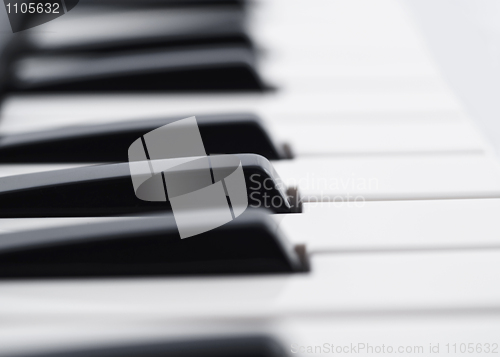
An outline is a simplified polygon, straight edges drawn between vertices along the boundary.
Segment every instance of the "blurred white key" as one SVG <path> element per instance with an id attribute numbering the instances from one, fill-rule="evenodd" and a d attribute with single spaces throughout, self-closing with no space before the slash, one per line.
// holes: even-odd
<path id="1" fill-rule="evenodd" d="M 195 95 L 156 95 L 44 96 L 16 96 L 6 98 L 1 113 L 0 133 L 4 134 L 45 129 L 84 123 L 108 123 L 114 121 L 173 115 L 187 115 L 212 114 L 234 112 L 254 112 L 269 122 L 291 118 L 300 118 L 306 123 L 308 118 L 330 120 L 334 119 L 336 114 L 364 114 L 367 119 L 372 115 L 407 113 L 417 113 L 442 112 L 446 113 L 459 111 L 460 107 L 453 96 L 448 93 L 383 93 L 379 94 L 327 93 L 295 93 L 285 91 L 265 94 Z"/>
<path id="2" fill-rule="evenodd" d="M 367 0 L 341 1 L 328 1 L 315 2 L 315 6 L 310 6 L 307 2 L 297 1 L 264 1 L 259 2 L 255 7 L 250 28 L 252 35 L 272 48 L 290 48 L 305 43 L 316 48 L 330 48 L 344 45 L 386 48 L 414 49 L 423 50 L 421 37 L 416 28 L 412 25 L 411 20 L 397 1 L 387 0 L 374 2 Z"/>
<path id="3" fill-rule="evenodd" d="M 485 150 L 482 140 L 471 125 L 467 121 L 433 120 L 385 120 L 381 118 L 373 118 L 373 120 L 356 120 L 356 117 L 349 120 L 333 120 L 329 122 L 309 120 L 307 123 L 296 120 L 273 122 L 268 125 L 271 132 L 278 141 L 290 143 L 293 151 L 298 157 L 308 156 L 331 155 L 341 156 L 350 155 L 381 155 L 393 153 L 459 153 L 472 152 L 479 153 Z"/>
<path id="4" fill-rule="evenodd" d="M 323 356 L 356 354 L 365 355 L 393 356 L 410 355 L 430 356 L 459 355 L 461 351 L 471 351 L 471 355 L 481 355 L 486 350 L 490 353 L 498 344 L 498 331 L 500 327 L 500 318 L 495 310 L 485 310 L 475 314 L 469 311 L 450 310 L 438 311 L 410 311 L 393 314 L 389 313 L 361 314 L 336 314 L 311 318 L 293 318 L 287 319 L 281 323 L 278 330 L 286 349 L 293 355 L 302 356 Z"/>
<path id="5" fill-rule="evenodd" d="M 286 186 L 297 186 L 303 197 L 305 202 L 316 202 L 320 201 L 335 202 L 353 201 L 358 202 L 380 200 L 409 200 L 475 198 L 500 198 L 500 167 L 494 158 L 480 155 L 453 156 L 449 155 L 400 155 L 388 155 L 369 157 L 316 157 L 298 158 L 293 160 L 272 162 Z"/>
<path id="6" fill-rule="evenodd" d="M 431 57 L 426 51 L 420 35 L 412 25 L 411 20 L 397 1 L 384 1 L 375 3 L 368 1 L 354 1 L 346 2 L 328 1 L 310 6 L 302 2 L 286 3 L 267 1 L 261 1 L 251 8 L 250 32 L 257 43 L 269 50 L 263 55 L 261 70 L 265 77 L 285 88 L 305 86 L 311 90 L 328 90 L 328 85 L 335 86 L 336 76 L 351 78 L 362 77 L 377 79 L 380 83 L 377 87 L 384 88 L 384 79 L 395 77 L 408 81 L 400 90 L 405 90 L 418 77 L 430 77 L 439 83 L 441 79 L 440 74 Z M 315 24 L 307 26 L 296 26 L 299 21 L 304 24 Z"/>

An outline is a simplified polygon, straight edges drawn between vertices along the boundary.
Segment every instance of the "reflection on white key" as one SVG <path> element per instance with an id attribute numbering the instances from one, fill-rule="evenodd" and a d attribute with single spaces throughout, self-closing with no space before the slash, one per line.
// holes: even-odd
<path id="1" fill-rule="evenodd" d="M 500 167 L 494 159 L 480 155 L 456 156 L 421 155 L 395 156 L 355 157 L 334 158 L 324 157 L 298 158 L 294 160 L 273 162 L 274 167 L 287 186 L 297 186 L 303 197 L 305 202 L 328 201 L 341 201 L 403 200 L 477 198 L 500 198 Z"/>
<path id="2" fill-rule="evenodd" d="M 294 244 L 306 244 L 309 252 L 350 252 L 431 250 L 448 249 L 500 249 L 500 224 L 498 218 L 500 214 L 500 199 L 472 199 L 470 200 L 433 200 L 411 201 L 365 202 L 359 204 L 349 203 L 304 203 L 304 214 L 273 215 L 282 231 Z"/>

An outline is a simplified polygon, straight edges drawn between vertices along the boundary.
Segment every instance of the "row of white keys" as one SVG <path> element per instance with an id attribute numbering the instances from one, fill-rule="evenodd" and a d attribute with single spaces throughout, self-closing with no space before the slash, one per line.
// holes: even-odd
<path id="1" fill-rule="evenodd" d="M 338 254 L 346 252 L 394 251 L 394 256 L 404 259 L 404 251 L 451 249 L 471 249 L 469 257 L 474 254 L 474 249 L 498 249 L 498 235 L 494 216 L 499 210 L 499 200 L 446 200 L 438 201 L 364 202 L 360 205 L 345 203 L 304 204 L 305 214 L 278 218 L 281 227 L 295 243 L 305 243 L 312 252 L 329 252 Z M 379 311 L 359 311 L 352 314 L 337 314 L 291 319 L 282 324 L 282 332 L 287 345 L 318 346 L 329 343 L 339 346 L 361 343 L 379 346 L 424 346 L 424 355 L 430 355 L 429 342 L 440 343 L 440 353 L 446 353 L 445 343 L 463 342 L 497 342 L 496 336 L 500 323 L 498 309 L 485 304 L 477 316 L 468 309 L 454 311 L 451 303 L 447 308 L 423 310 L 415 308 L 395 313 Z M 465 183 L 454 174 L 470 178 L 469 187 L 479 188 L 487 177 L 497 177 L 495 161 L 482 167 L 494 175 L 488 175 L 475 164 L 470 169 L 476 173 L 470 176 L 459 168 L 462 163 L 465 167 L 470 161 L 446 163 L 439 169 L 434 168 L 442 158 L 427 163 L 429 171 L 419 171 L 418 166 L 425 158 L 402 156 L 394 161 L 386 157 L 380 161 L 357 157 L 349 165 L 342 165 L 342 160 L 321 163 L 321 168 L 313 173 L 330 176 L 333 163 L 340 164 L 339 176 L 347 184 L 350 173 L 352 178 L 363 176 L 365 180 L 375 173 L 388 185 L 378 186 L 378 194 L 400 198 L 457 197 L 458 190 L 452 193 L 455 180 Z M 350 47 L 354 42 L 362 45 L 363 40 L 369 39 L 369 45 L 387 40 L 387 48 L 398 41 L 398 36 L 410 27 L 403 24 L 384 34 L 380 32 L 391 28 L 393 21 L 409 21 L 403 14 L 380 18 L 378 8 L 383 7 L 385 13 L 399 10 L 394 6 L 388 6 L 388 1 L 351 4 L 354 2 L 328 2 L 321 10 L 343 6 L 352 11 L 351 16 L 342 11 L 315 11 L 313 20 L 329 22 L 333 40 L 341 43 L 346 38 L 344 54 L 348 53 L 352 59 L 359 61 Z M 363 286 L 358 295 L 375 295 L 385 287 L 378 284 L 381 275 L 396 286 L 393 272 L 384 276 L 378 269 L 372 276 L 372 260 L 362 260 L 362 254 L 358 257 L 359 268 L 364 267 L 367 275 L 376 279 L 373 285 L 365 285 L 357 279 L 346 280 L 344 284 L 335 284 L 335 277 L 328 284 L 336 287 L 339 294 L 343 294 L 343 290 Z M 430 66 L 402 63 L 396 64 L 386 60 L 390 66 L 378 68 L 380 74 L 395 75 L 402 70 L 414 69 L 416 76 L 434 76 Z M 428 268 L 435 269 L 436 274 L 450 263 L 444 256 L 436 267 L 425 266 L 425 262 L 415 269 L 423 272 L 417 274 L 417 279 L 426 278 Z M 376 131 L 371 132 L 383 142 L 391 143 L 396 133 L 393 122 L 387 124 L 387 137 Z M 420 136 L 416 127 L 412 136 L 401 135 L 401 139 L 411 146 L 413 138 L 425 137 L 429 148 L 436 144 L 426 136 Z M 419 287 L 427 292 L 435 291 L 437 301 L 441 285 L 430 279 L 429 284 Z M 419 58 L 419 51 L 414 51 L 408 43 L 408 52 L 388 50 L 383 53 L 399 56 L 410 53 L 413 58 Z M 293 18 L 282 14 L 283 7 L 277 7 L 269 22 Z M 303 166 L 304 172 L 299 177 L 311 183 L 316 180 L 306 176 L 314 165 L 308 163 Z M 354 192 L 368 194 L 368 199 L 377 199 L 377 193 L 372 190 L 347 188 Z M 411 175 L 415 178 L 408 181 L 416 189 L 405 188 L 406 197 L 399 195 L 404 182 Z M 364 138 L 365 129 L 369 136 L 369 123 L 358 127 L 358 137 Z M 278 163 L 278 170 L 284 176 L 297 170 L 286 165 L 281 169 Z M 363 141 L 348 137 L 358 150 L 363 147 Z M 448 279 L 460 279 L 460 271 L 450 271 Z M 373 31 L 373 36 L 359 36 L 366 27 Z M 394 271 L 402 267 L 401 276 L 406 275 L 404 264 L 394 264 Z M 339 72 L 352 75 L 347 62 Z M 301 186 L 307 195 L 316 193 L 312 188 Z M 347 189 L 338 189 L 333 193 L 344 197 Z M 323 351 L 312 350 L 313 355 L 332 355 Z M 435 120 L 429 125 L 430 133 L 438 126 Z M 404 279 L 405 283 L 413 281 L 409 273 Z M 339 272 L 336 267 L 331 269 L 332 276 Z M 387 294 L 399 294 L 396 287 Z M 304 31 L 302 26 L 295 26 L 297 32 Z M 357 21 L 372 24 L 365 27 Z M 311 355 L 311 351 L 307 350 L 303 355 Z M 279 39 L 272 44 L 279 46 Z M 286 29 L 293 30 L 291 23 Z M 385 168 L 375 167 L 381 163 Z M 467 289 L 465 281 L 462 288 Z M 441 195 L 437 192 L 444 188 Z M 485 294 L 480 299 L 491 295 Z"/>
<path id="2" fill-rule="evenodd" d="M 268 77 L 287 88 L 298 88 L 307 92 L 334 92 L 363 94 L 388 93 L 442 93 L 448 91 L 424 47 L 422 41 L 409 16 L 400 5 L 392 1 L 373 2 L 361 0 L 348 2 L 319 1 L 313 6 L 306 6 L 300 1 L 259 2 L 250 26 L 252 34 L 265 47 L 274 49 L 266 54 L 261 69 Z M 338 154 L 378 154 L 388 152 L 418 152 L 461 151 L 471 139 L 478 143 L 471 127 L 439 122 L 448 119 L 449 114 L 441 113 L 430 124 L 428 115 L 419 115 L 415 121 L 406 121 L 408 114 L 401 113 L 395 114 L 399 121 L 393 121 L 390 114 L 381 115 L 372 112 L 356 117 L 335 114 L 327 124 L 312 122 L 317 115 L 309 115 L 307 121 L 279 126 L 274 131 L 279 138 L 293 142 L 299 155 L 319 155 L 321 151 Z M 452 142 L 456 138 L 457 147 L 451 150 Z M 314 124 L 315 131 L 311 132 L 309 124 Z M 298 24 L 314 24 L 314 26 L 298 26 Z M 303 133 L 301 140 L 294 133 Z M 457 133 L 457 129 L 463 130 L 463 135 Z M 392 108 L 398 105 L 394 99 Z"/>

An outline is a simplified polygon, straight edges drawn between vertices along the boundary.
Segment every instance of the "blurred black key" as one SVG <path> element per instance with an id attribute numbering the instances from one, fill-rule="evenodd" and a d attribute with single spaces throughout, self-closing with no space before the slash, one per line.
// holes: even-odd
<path id="1" fill-rule="evenodd" d="M 128 357 L 285 357 L 289 355 L 280 344 L 272 338 L 265 336 L 259 335 L 255 336 L 229 337 L 218 337 L 207 339 L 188 339 L 181 341 L 160 342 L 143 344 L 129 344 L 109 347 L 91 348 L 48 353 L 41 353 L 22 355 L 18 355 L 18 357 Z"/>
<path id="2" fill-rule="evenodd" d="M 145 217 L 136 217 L 126 221 L 79 225 L 0 235 L 0 278 L 70 277 L 142 276 L 178 274 L 225 274 L 248 273 L 287 273 L 304 270 L 299 254 L 277 228 L 269 213 L 258 210 L 250 210 L 225 225 L 204 233 L 181 240 L 173 215 L 165 215 Z"/>
<path id="3" fill-rule="evenodd" d="M 180 119 L 181 117 L 163 119 L 141 120 L 100 125 L 77 126 L 53 130 L 0 137 L 0 163 L 89 163 L 128 162 L 127 152 L 130 145 L 135 140 L 150 131 L 162 126 Z M 207 154 L 223 154 L 252 153 L 261 155 L 270 160 L 289 158 L 288 153 L 273 143 L 262 122 L 259 118 L 251 114 L 227 114 L 217 115 L 197 116 L 197 121 Z"/>
<path id="4" fill-rule="evenodd" d="M 252 46 L 246 33 L 244 7 L 234 4 L 210 4 L 202 3 L 170 4 L 141 2 L 129 3 L 105 3 L 95 6 L 79 6 L 78 11 L 68 18 L 64 18 L 49 24 L 47 31 L 35 31 L 26 33 L 23 37 L 17 38 L 12 45 L 18 48 L 19 55 L 42 53 L 85 53 L 98 52 L 103 54 L 117 51 L 188 46 L 203 46 L 221 44 L 244 45 Z"/>
<path id="5" fill-rule="evenodd" d="M 253 50 L 245 46 L 223 46 L 197 47 L 192 49 L 166 50 L 156 49 L 105 54 L 59 55 L 47 55 L 27 56 L 13 63 L 10 67 L 6 88 L 8 92 L 126 92 L 179 91 L 263 91 L 267 88 L 257 75 Z"/>
<path id="6" fill-rule="evenodd" d="M 100 165 L 6 177 L 0 179 L 0 217 L 6 218 L 27 217 L 79 217 L 108 216 L 156 211 L 172 211 L 169 202 L 151 202 L 138 199 L 135 194 L 132 182 L 130 168 L 128 163 Z M 246 183 L 249 207 L 266 208 L 270 209 L 277 213 L 289 213 L 300 212 L 301 208 L 298 194 L 293 190 L 286 191 L 280 178 L 268 160 L 260 155 L 250 154 L 238 155 L 241 161 Z M 189 173 L 194 177 L 199 174 L 193 170 Z M 224 166 L 216 168 L 224 171 Z"/>

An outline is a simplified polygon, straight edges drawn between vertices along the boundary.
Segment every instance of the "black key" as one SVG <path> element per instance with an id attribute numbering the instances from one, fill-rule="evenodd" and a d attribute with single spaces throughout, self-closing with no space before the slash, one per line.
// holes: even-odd
<path id="1" fill-rule="evenodd" d="M 166 119 L 140 120 L 129 122 L 120 122 L 103 125 L 73 126 L 61 129 L 0 137 L 0 163 L 92 163 L 127 162 L 128 147 L 139 137 L 157 128 L 183 118 L 176 117 Z M 225 115 L 217 115 L 197 116 L 197 121 L 207 154 L 221 154 L 252 153 L 261 155 L 271 160 L 290 158 L 289 151 L 274 144 L 260 119 L 253 114 L 229 114 Z"/>
<path id="2" fill-rule="evenodd" d="M 289 355 L 282 346 L 272 338 L 261 335 L 255 336 L 229 337 L 219 337 L 207 339 L 189 339 L 181 341 L 159 342 L 143 344 L 129 344 L 109 347 L 91 348 L 59 352 L 30 354 L 26 355 L 17 355 L 20 357 L 139 357 L 224 357 L 285 357 Z"/>
<path id="3" fill-rule="evenodd" d="M 6 218 L 27 217 L 79 217 L 108 216 L 156 211 L 172 211 L 170 202 L 156 202 L 144 201 L 136 197 L 132 183 L 129 163 L 114 164 L 100 165 L 6 177 L 0 179 L 0 217 Z M 270 209 L 277 213 L 292 213 L 301 211 L 300 199 L 297 192 L 292 189 L 287 192 L 281 180 L 268 160 L 260 155 L 250 154 L 235 155 L 240 158 L 246 182 L 249 207 L 266 208 Z M 191 170 L 190 175 L 194 176 L 204 174 Z M 212 169 L 225 170 L 223 166 Z"/>
<path id="4" fill-rule="evenodd" d="M 45 55 L 27 56 L 11 64 L 9 68 L 6 88 L 6 92 L 93 92 L 111 92 L 226 91 L 264 91 L 268 88 L 261 80 L 255 68 L 254 51 L 246 46 L 228 45 L 177 49 L 153 49 L 105 54 L 58 55 Z"/>
<path id="5" fill-rule="evenodd" d="M 181 240 L 173 215 L 164 215 L 136 218 L 125 221 L 82 225 L 0 235 L 0 278 L 72 277 L 138 276 L 192 274 L 279 273 L 305 271 L 298 252 L 281 233 L 268 213 L 260 210 L 251 210 L 224 225 L 210 231 Z"/>

